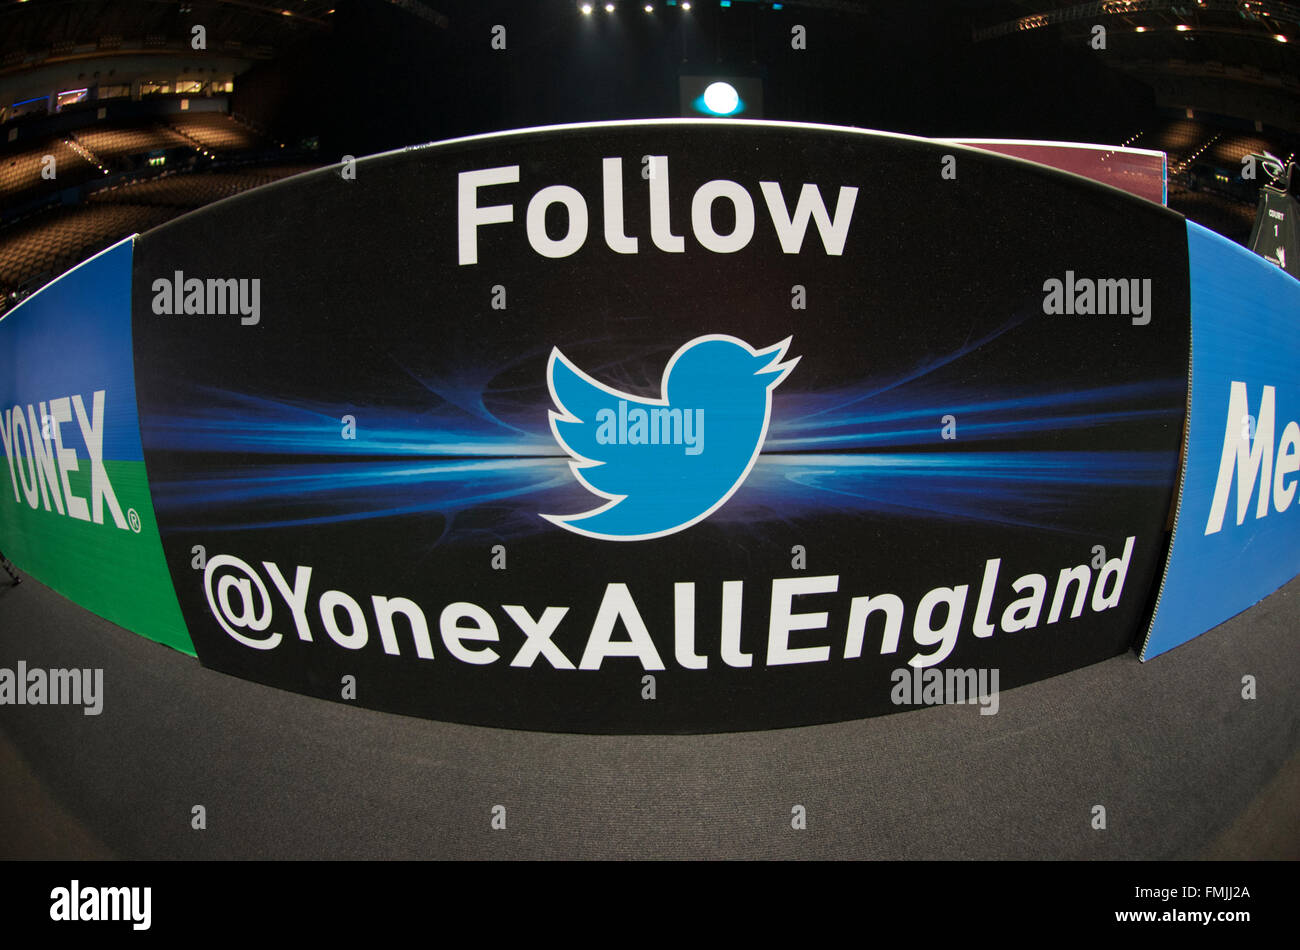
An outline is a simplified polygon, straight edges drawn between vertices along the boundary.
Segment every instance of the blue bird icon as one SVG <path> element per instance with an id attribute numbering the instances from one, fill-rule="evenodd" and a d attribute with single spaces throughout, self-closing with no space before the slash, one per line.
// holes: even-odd
<path id="1" fill-rule="evenodd" d="M 608 501 L 595 509 L 574 515 L 541 515 L 556 525 L 585 536 L 609 540 L 631 541 L 662 537 L 696 524 L 721 507 L 740 487 L 760 455 L 770 420 L 772 392 L 800 360 L 782 361 L 792 337 L 758 351 L 736 337 L 714 334 L 695 338 L 678 349 L 664 369 L 661 398 L 647 398 L 618 391 L 595 380 L 553 347 L 548 363 L 548 383 L 555 408 L 549 414 L 551 428 L 559 445 L 574 459 L 569 466 L 582 486 Z"/>

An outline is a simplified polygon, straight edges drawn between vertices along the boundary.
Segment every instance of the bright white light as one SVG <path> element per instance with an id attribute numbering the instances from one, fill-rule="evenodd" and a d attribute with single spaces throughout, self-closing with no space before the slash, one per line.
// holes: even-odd
<path id="1" fill-rule="evenodd" d="M 606 13 L 613 13 L 615 9 L 615 5 L 612 3 L 605 3 L 604 9 Z"/>
<path id="2" fill-rule="evenodd" d="M 580 11 L 584 15 L 590 15 L 593 11 L 593 5 L 589 3 L 585 3 L 581 5 Z"/>
<path id="3" fill-rule="evenodd" d="M 1274 38 L 1277 41 L 1281 43 L 1287 43 L 1288 41 L 1287 36 L 1280 34 L 1276 34 Z"/>
<path id="4" fill-rule="evenodd" d="M 739 97 L 735 88 L 728 83 L 719 81 L 710 84 L 703 93 L 704 104 L 711 111 L 719 115 L 728 115 L 735 111 L 739 103 Z"/>
<path id="5" fill-rule="evenodd" d="M 681 9 L 688 12 L 691 8 L 691 4 L 688 0 L 688 2 L 683 2 L 681 5 Z"/>
<path id="6" fill-rule="evenodd" d="M 1176 26 L 1176 30 L 1182 32 L 1188 31 L 1190 28 L 1189 26 L 1181 24 Z"/>
<path id="7" fill-rule="evenodd" d="M 647 13 L 653 13 L 653 6 L 647 3 L 644 7 L 644 11 Z"/>

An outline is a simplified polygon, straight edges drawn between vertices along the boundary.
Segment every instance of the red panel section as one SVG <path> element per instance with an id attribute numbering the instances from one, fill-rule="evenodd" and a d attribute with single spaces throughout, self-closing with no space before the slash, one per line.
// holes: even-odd
<path id="1" fill-rule="evenodd" d="M 1035 162 L 1083 176 L 1126 191 L 1159 204 L 1164 204 L 1166 193 L 1166 163 L 1164 153 L 1149 150 L 1079 143 L 1008 140 L 968 140 L 954 139 L 957 143 Z"/>

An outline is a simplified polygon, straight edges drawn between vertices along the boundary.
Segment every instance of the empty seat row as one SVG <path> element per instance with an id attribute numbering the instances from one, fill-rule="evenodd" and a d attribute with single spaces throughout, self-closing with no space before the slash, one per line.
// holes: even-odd
<path id="1" fill-rule="evenodd" d="M 178 174 L 120 186 L 97 193 L 81 206 L 56 208 L 33 215 L 0 231 L 0 294 L 6 294 L 39 274 L 54 276 L 126 236 L 148 230 L 194 208 L 315 167 L 297 164 L 251 168 L 231 171 Z"/>
<path id="2" fill-rule="evenodd" d="M 33 276 L 43 273 L 56 275 L 124 237 L 156 226 L 174 215 L 170 209 L 138 205 L 86 205 L 43 213 L 0 232 L 0 283 L 15 287 Z"/>
<path id="3" fill-rule="evenodd" d="M 228 115 L 221 113 L 197 113 L 176 115 L 169 120 L 171 126 L 212 152 L 244 151 L 271 145 L 250 129 Z"/>
<path id="4" fill-rule="evenodd" d="M 53 191 L 81 183 L 100 173 L 98 169 L 60 138 L 49 138 L 23 151 L 0 155 L 0 200 L 7 205 L 44 190 Z M 53 157 L 52 166 L 45 157 Z M 52 167 L 52 172 L 45 171 Z"/>
<path id="5" fill-rule="evenodd" d="M 125 184 L 98 192 L 90 200 L 95 203 L 117 203 L 142 204 L 189 209 L 198 207 L 315 167 L 300 165 L 284 165 L 229 171 L 183 173 Z"/>
<path id="6" fill-rule="evenodd" d="M 100 129 L 84 129 L 75 133 L 74 139 L 101 159 L 108 160 L 146 153 L 156 150 L 177 147 L 193 147 L 193 144 L 175 131 L 158 124 L 132 128 Z"/>

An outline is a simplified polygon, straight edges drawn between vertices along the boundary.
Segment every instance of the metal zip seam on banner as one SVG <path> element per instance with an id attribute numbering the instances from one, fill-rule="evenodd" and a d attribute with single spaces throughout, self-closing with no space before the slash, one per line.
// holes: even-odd
<path id="1" fill-rule="evenodd" d="M 1139 660 L 1145 663 L 1147 651 L 1163 597 L 1175 548 L 1184 499 L 1184 491 L 1189 465 L 1193 391 L 1193 354 L 1195 342 L 1192 319 L 1190 293 L 1188 306 L 1189 324 L 1188 367 L 1187 380 L 1188 392 L 1186 404 L 1186 423 L 1183 444 L 1182 463 L 1180 467 L 1177 499 L 1175 505 L 1174 522 L 1164 568 L 1161 573 L 1160 585 L 1139 655 Z M 1189 249 L 1189 291 L 1190 289 L 1190 247 Z"/>

